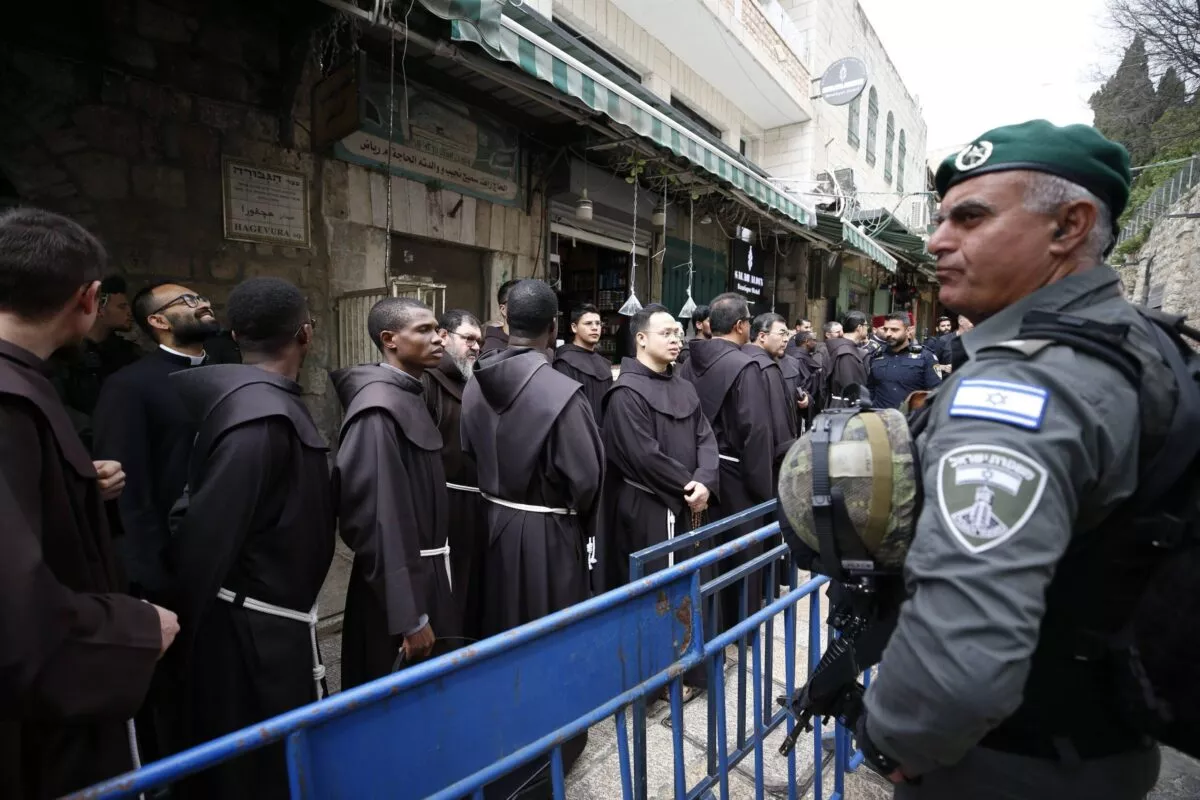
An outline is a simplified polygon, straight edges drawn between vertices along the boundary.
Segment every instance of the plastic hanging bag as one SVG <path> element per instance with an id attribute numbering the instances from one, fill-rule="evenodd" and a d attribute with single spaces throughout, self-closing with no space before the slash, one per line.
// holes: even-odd
<path id="1" fill-rule="evenodd" d="M 689 288 L 687 294 L 687 298 L 677 317 L 684 320 L 690 320 L 697 307 Z"/>

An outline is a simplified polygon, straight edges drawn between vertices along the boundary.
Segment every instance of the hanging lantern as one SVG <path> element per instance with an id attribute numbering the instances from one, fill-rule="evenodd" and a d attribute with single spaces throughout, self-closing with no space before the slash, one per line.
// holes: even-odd
<path id="1" fill-rule="evenodd" d="M 593 219 L 593 202 L 588 198 L 587 189 L 584 188 L 576 205 L 575 214 L 577 219 L 584 221 L 589 221 Z"/>

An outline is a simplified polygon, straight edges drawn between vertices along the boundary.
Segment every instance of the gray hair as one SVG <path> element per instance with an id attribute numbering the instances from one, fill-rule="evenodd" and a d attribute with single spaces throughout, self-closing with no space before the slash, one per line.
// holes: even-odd
<path id="1" fill-rule="evenodd" d="M 1113 240 L 1113 220 L 1112 213 L 1107 203 L 1085 188 L 1064 178 L 1046 173 L 1035 172 L 1030 174 L 1024 197 L 1025 208 L 1036 213 L 1053 214 L 1065 204 L 1081 200 L 1090 201 L 1097 209 L 1096 221 L 1085 242 L 1086 252 L 1098 261 L 1102 261 Z"/>

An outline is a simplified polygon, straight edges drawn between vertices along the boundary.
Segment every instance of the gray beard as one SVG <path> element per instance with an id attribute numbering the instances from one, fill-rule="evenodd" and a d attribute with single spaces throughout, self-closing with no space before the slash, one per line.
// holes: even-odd
<path id="1" fill-rule="evenodd" d="M 456 367 L 464 379 L 468 381 L 472 378 L 475 361 L 468 359 L 455 357 L 451 356 Z"/>

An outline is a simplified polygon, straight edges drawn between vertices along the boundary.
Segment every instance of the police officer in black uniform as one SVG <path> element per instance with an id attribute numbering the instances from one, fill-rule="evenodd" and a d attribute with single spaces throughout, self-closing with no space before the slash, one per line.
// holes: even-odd
<path id="1" fill-rule="evenodd" d="M 938 387 L 940 380 L 934 369 L 937 359 L 930 351 L 914 343 L 909 339 L 907 325 L 907 313 L 894 313 L 886 316 L 883 326 L 883 335 L 886 345 L 875 352 L 867 361 L 868 373 L 868 382 L 873 404 L 876 408 L 899 408 L 908 395 L 915 391 L 928 391 Z"/>
<path id="2" fill-rule="evenodd" d="M 940 364 L 946 365 L 950 364 L 950 343 L 955 337 L 952 321 L 949 316 L 943 315 L 938 318 L 936 335 L 928 337 L 923 345 L 925 349 L 931 351 Z"/>

